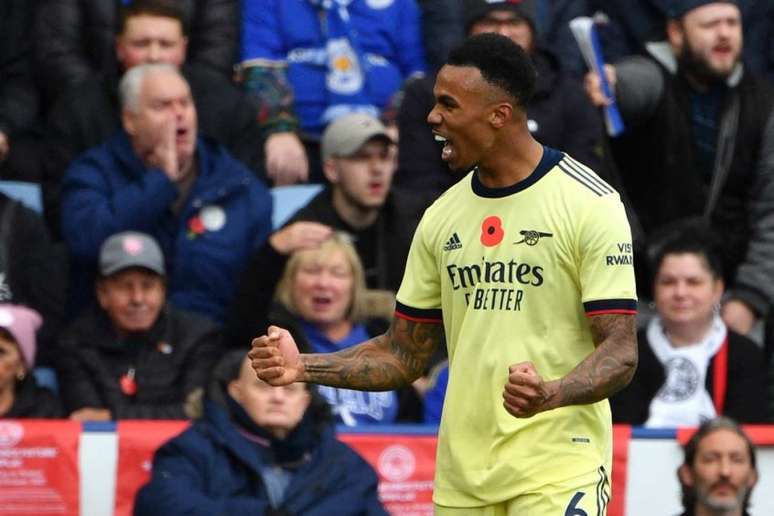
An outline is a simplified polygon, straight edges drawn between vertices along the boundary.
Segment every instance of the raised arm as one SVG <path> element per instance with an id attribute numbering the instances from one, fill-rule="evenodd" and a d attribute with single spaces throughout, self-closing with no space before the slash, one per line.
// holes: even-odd
<path id="1" fill-rule="evenodd" d="M 569 373 L 563 377 L 552 381 L 544 381 L 531 363 L 522 363 L 511 366 L 509 380 L 506 384 L 503 396 L 505 409 L 516 417 L 530 417 L 536 413 L 564 406 L 594 403 L 609 397 L 627 385 L 633 376 L 637 365 L 637 352 L 635 316 L 628 314 L 601 314 L 590 317 L 591 330 L 596 349 L 582 361 Z"/>
<path id="2" fill-rule="evenodd" d="M 260 378 L 270 384 L 279 385 L 300 381 L 353 389 L 378 391 L 391 390 L 410 383 L 420 376 L 442 337 L 443 329 L 442 324 L 417 322 L 395 316 L 388 332 L 353 347 L 329 354 L 299 354 L 294 341 L 287 331 L 276 327 L 270 327 L 267 334 L 253 340 L 252 349 L 249 354 L 253 367 Z"/>

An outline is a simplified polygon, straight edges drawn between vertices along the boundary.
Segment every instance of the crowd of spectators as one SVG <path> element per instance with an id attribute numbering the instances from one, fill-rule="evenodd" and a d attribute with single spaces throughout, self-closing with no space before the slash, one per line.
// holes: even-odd
<path id="1" fill-rule="evenodd" d="M 528 107 L 529 129 L 541 143 L 566 152 L 621 190 L 632 223 L 641 311 L 640 367 L 630 386 L 611 399 L 614 421 L 655 427 L 693 425 L 723 414 L 744 422 L 774 421 L 774 6 L 767 0 L 245 0 L 125 0 L 121 2 L 62 0 L 0 0 L 0 179 L 37 183 L 43 195 L 42 214 L 0 193 L 0 417 L 68 417 L 79 420 L 204 417 L 201 423 L 165 447 L 156 461 L 161 470 L 180 468 L 181 455 L 208 453 L 220 461 L 240 461 L 239 453 L 254 453 L 237 435 L 246 426 L 259 436 L 259 449 L 316 447 L 345 456 L 357 469 L 364 466 L 329 441 L 331 416 L 319 407 L 327 401 L 338 423 L 439 422 L 448 372 L 442 352 L 424 377 L 404 392 L 364 393 L 324 388 L 274 394 L 301 406 L 278 434 L 249 411 L 273 389 L 248 383 L 240 356 L 269 323 L 286 325 L 309 350 L 337 351 L 385 328 L 389 321 L 414 230 L 425 208 L 462 176 L 450 173 L 425 119 L 434 103 L 433 81 L 449 50 L 469 35 L 496 31 L 524 47 L 538 72 L 537 88 Z M 594 18 L 613 95 L 604 95 L 598 76 L 588 72 L 567 22 L 580 15 Z M 317 475 L 320 463 L 287 469 L 265 450 L 267 464 L 245 463 L 283 486 L 266 499 L 244 502 L 280 508 L 300 477 Z M 323 190 L 280 227 L 272 227 L 272 186 L 321 183 Z M 151 513 L 157 499 L 177 496 L 180 487 L 159 473 L 140 496 Z M 343 473 L 363 495 L 361 511 L 377 514 L 370 470 Z M 626 129 L 615 138 L 607 135 L 601 109 L 616 101 Z M 289 435 L 317 442 L 288 443 Z"/>

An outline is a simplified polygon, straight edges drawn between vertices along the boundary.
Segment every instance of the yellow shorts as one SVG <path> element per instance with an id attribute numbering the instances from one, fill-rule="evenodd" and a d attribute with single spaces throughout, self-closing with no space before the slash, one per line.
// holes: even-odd
<path id="1" fill-rule="evenodd" d="M 435 516 L 605 516 L 610 496 L 610 482 L 604 467 L 600 467 L 596 473 L 575 478 L 563 483 L 547 485 L 545 489 L 540 492 L 534 492 L 526 493 L 515 498 L 492 505 L 477 507 L 446 507 L 435 504 L 434 509 Z"/>

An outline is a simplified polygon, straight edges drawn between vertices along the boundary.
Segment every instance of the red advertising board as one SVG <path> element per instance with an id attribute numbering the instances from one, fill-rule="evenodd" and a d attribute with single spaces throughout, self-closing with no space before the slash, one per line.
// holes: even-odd
<path id="1" fill-rule="evenodd" d="M 184 431 L 189 425 L 189 421 L 143 421 L 126 420 L 117 422 L 116 429 L 118 436 L 118 457 L 114 516 L 131 516 L 134 503 L 134 499 L 139 488 L 149 480 L 152 463 L 153 455 L 158 448 L 168 440 Z"/>
<path id="2" fill-rule="evenodd" d="M 0 420 L 0 514 L 45 516 L 52 515 L 79 515 L 79 482 L 78 451 L 81 423 L 72 421 L 32 420 Z"/>
<path id="3" fill-rule="evenodd" d="M 436 446 L 436 436 L 428 436 L 380 434 L 340 434 L 339 439 L 352 447 L 371 464 L 378 473 L 380 481 L 379 490 L 380 498 L 392 516 L 429 516 L 433 515 L 432 494 Z M 628 445 L 631 433 L 631 427 L 623 425 L 614 425 L 614 461 L 611 481 L 613 488 L 612 498 L 608 511 L 608 516 L 623 516 L 625 504 L 626 476 L 628 456 Z"/>
<path id="4" fill-rule="evenodd" d="M 353 448 L 374 467 L 379 477 L 379 496 L 385 507 L 392 516 L 433 516 L 432 494 L 437 437 L 433 435 L 340 433 L 338 438 Z M 115 516 L 129 516 L 132 512 L 134 498 L 138 489 L 149 479 L 153 454 L 157 448 L 169 439 L 185 430 L 189 423 L 184 421 L 122 421 L 117 423 L 118 443 L 118 474 L 116 482 Z M 613 496 L 608 511 L 608 516 L 623 516 L 625 504 L 626 475 L 631 427 L 617 424 L 614 428 L 614 461 L 612 475 Z"/>
<path id="5" fill-rule="evenodd" d="M 774 445 L 774 425 L 742 425 L 743 429 L 755 445 L 760 446 L 770 446 Z M 697 427 L 685 427 L 677 429 L 676 439 L 679 443 L 684 446 L 697 430 Z"/>
<path id="6" fill-rule="evenodd" d="M 625 501 L 626 485 L 628 462 L 628 451 L 631 434 L 631 426 L 627 425 L 613 425 L 613 461 L 611 478 L 612 488 L 612 497 L 608 510 L 608 516 L 623 516 L 625 512 Z"/>
<path id="7" fill-rule="evenodd" d="M 379 477 L 379 496 L 386 509 L 392 516 L 433 516 L 432 494 L 436 447 L 436 436 L 360 434 L 340 434 L 339 439 L 353 448 L 374 467 Z"/>

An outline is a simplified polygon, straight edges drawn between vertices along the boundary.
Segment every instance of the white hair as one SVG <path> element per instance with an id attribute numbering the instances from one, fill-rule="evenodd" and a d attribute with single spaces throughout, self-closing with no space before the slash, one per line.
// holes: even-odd
<path id="1" fill-rule="evenodd" d="M 177 67 L 171 64 L 165 63 L 147 63 L 135 66 L 126 71 L 120 81 L 119 86 L 119 97 L 122 110 L 126 110 L 136 112 L 139 106 L 139 98 L 141 87 L 146 76 L 156 73 L 169 72 L 174 74 L 185 80 Z"/>

